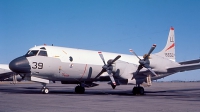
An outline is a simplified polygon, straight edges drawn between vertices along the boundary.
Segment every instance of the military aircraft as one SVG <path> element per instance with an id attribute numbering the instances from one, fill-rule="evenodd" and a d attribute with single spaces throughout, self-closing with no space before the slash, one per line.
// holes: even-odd
<path id="1" fill-rule="evenodd" d="M 11 76 L 13 78 L 13 82 L 16 82 L 16 77 L 15 73 L 10 70 L 8 65 L 6 64 L 0 64 L 0 81 L 4 81 L 9 79 Z"/>
<path id="2" fill-rule="evenodd" d="M 156 80 L 178 72 L 180 72 L 198 69 L 200 68 L 200 64 L 196 61 L 194 61 L 198 63 L 188 62 L 184 62 L 187 64 L 181 64 L 175 61 L 175 43 L 174 28 L 171 26 L 166 46 L 163 50 L 157 53 L 151 54 L 156 47 L 155 43 L 151 48 L 147 54 L 143 56 L 138 56 L 134 51 L 130 49 L 131 55 L 124 54 L 112 53 L 72 48 L 43 45 L 30 48 L 28 52 L 24 55 L 17 58 L 13 60 L 9 63 L 9 68 L 14 72 L 20 74 L 25 74 L 26 81 L 28 80 L 41 83 L 43 86 L 41 92 L 46 94 L 50 92 L 46 85 L 51 81 L 61 81 L 62 84 L 75 84 L 79 85 L 75 87 L 75 93 L 85 93 L 85 87 L 93 87 L 99 85 L 94 82 L 97 81 L 104 81 L 108 80 L 113 89 L 119 85 L 126 85 L 131 84 L 136 85 L 131 92 L 134 94 L 144 94 L 144 85 L 150 86 L 152 80 Z"/>
<path id="3" fill-rule="evenodd" d="M 14 81 L 11 83 L 15 84 L 19 81 L 22 81 L 23 79 L 22 75 L 23 76 L 22 74 L 19 75 L 9 69 L 9 65 L 7 64 L 0 64 L 0 81 Z"/>

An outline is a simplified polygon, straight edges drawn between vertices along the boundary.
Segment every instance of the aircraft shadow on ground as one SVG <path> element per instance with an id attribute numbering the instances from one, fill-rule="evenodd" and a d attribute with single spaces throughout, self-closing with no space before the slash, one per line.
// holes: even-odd
<path id="1" fill-rule="evenodd" d="M 182 89 L 172 90 L 154 91 L 145 91 L 145 95 L 137 95 L 135 96 L 147 97 L 149 96 L 153 98 L 157 97 L 161 97 L 174 99 L 181 98 L 193 98 L 189 100 L 196 101 L 200 101 L 200 89 L 198 88 L 193 88 L 191 89 Z M 75 93 L 73 88 L 57 88 L 53 87 L 48 89 L 50 89 L 49 95 L 53 95 L 51 94 L 57 95 L 61 94 L 66 95 L 77 95 L 81 96 L 90 95 L 103 95 L 128 96 L 134 96 L 131 92 L 130 90 L 125 90 L 127 91 L 122 90 L 118 90 L 96 89 L 86 89 L 86 92 L 83 94 L 77 94 Z M 14 88 L 1 88 L 0 91 L 2 93 L 19 94 L 42 94 L 41 91 L 41 87 L 18 87 Z"/>
<path id="2" fill-rule="evenodd" d="M 192 88 L 190 89 L 180 89 L 172 90 L 156 91 L 145 91 L 146 96 L 152 96 L 151 98 L 159 97 L 163 97 L 167 99 L 170 99 L 168 98 L 176 100 L 189 101 L 200 101 L 200 88 Z"/>

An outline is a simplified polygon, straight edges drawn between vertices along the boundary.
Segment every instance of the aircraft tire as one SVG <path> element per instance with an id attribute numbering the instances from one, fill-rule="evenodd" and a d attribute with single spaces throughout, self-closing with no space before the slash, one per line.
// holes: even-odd
<path id="1" fill-rule="evenodd" d="M 144 88 L 142 87 L 134 87 L 132 90 L 133 95 L 144 95 Z"/>
<path id="2" fill-rule="evenodd" d="M 44 89 L 44 94 L 48 94 L 49 93 L 49 89 L 47 88 Z"/>
<path id="3" fill-rule="evenodd" d="M 137 87 L 133 87 L 132 91 L 133 95 L 136 95 L 137 93 Z"/>
<path id="4" fill-rule="evenodd" d="M 140 95 L 144 95 L 144 88 L 142 87 L 138 87 L 138 92 Z"/>
<path id="5" fill-rule="evenodd" d="M 49 89 L 47 88 L 42 88 L 41 91 L 43 94 L 48 94 L 49 93 Z"/>
<path id="6" fill-rule="evenodd" d="M 75 93 L 80 94 L 86 93 L 85 92 L 85 88 L 81 86 L 76 86 L 75 89 Z"/>

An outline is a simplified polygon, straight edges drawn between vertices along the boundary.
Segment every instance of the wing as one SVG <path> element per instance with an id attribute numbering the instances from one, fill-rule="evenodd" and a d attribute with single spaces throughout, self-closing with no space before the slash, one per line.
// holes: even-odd
<path id="1" fill-rule="evenodd" d="M 196 64 L 191 64 L 181 65 L 177 67 L 168 68 L 167 70 L 171 72 L 182 72 L 192 70 L 200 69 L 200 63 L 194 63 Z"/>
<path id="2" fill-rule="evenodd" d="M 157 76 L 154 74 L 156 74 L 153 69 L 148 70 L 150 69 L 149 68 L 145 68 L 143 69 L 137 74 L 136 75 L 134 71 L 132 74 L 134 75 L 134 78 L 145 78 L 149 75 L 153 76 L 151 77 Z M 153 71 L 153 72 L 152 73 L 152 71 Z"/>

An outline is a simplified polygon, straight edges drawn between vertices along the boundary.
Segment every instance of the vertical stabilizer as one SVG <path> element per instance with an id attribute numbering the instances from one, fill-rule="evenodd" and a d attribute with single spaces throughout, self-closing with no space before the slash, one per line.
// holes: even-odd
<path id="1" fill-rule="evenodd" d="M 165 58 L 169 59 L 173 61 L 175 61 L 175 40 L 174 29 L 175 28 L 171 27 L 169 33 L 167 42 L 165 48 L 161 51 L 155 54 Z"/>

